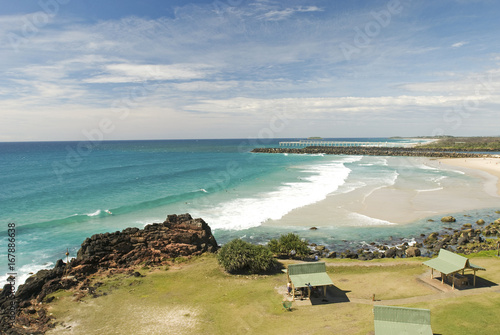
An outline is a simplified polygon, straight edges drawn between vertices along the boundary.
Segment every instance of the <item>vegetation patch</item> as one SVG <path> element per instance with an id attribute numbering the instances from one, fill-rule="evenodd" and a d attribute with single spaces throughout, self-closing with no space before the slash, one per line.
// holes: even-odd
<path id="1" fill-rule="evenodd" d="M 226 271 L 230 273 L 247 273 L 251 274 L 264 273 L 272 270 L 276 268 L 278 264 L 274 258 L 272 252 L 265 246 L 251 244 L 240 239 L 235 239 L 225 245 L 218 251 L 217 258 L 219 262 Z"/>
<path id="2" fill-rule="evenodd" d="M 431 143 L 420 146 L 421 147 L 433 149 L 437 149 L 473 151 L 500 151 L 500 137 L 450 137 L 452 136 L 440 138 L 438 141 L 431 142 Z"/>
<path id="3" fill-rule="evenodd" d="M 278 257 L 299 258 L 304 258 L 308 256 L 310 251 L 307 241 L 301 239 L 299 235 L 292 233 L 290 233 L 285 235 L 281 235 L 279 239 L 271 239 L 268 244 L 268 246 L 272 253 L 276 254 Z"/>

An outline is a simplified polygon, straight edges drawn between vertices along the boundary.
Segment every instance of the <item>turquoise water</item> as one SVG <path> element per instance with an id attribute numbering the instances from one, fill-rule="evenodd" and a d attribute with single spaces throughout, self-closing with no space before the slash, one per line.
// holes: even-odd
<path id="1" fill-rule="evenodd" d="M 132 226 L 140 227 L 153 222 L 162 222 L 168 214 L 189 212 L 195 217 L 201 217 L 210 224 L 219 243 L 238 237 L 262 244 L 284 232 L 295 231 L 313 242 L 336 246 L 358 245 L 363 241 L 380 241 L 417 236 L 423 230 L 433 228 L 426 220 L 396 227 L 370 218 L 356 218 L 358 223 L 340 222 L 319 231 L 311 231 L 304 227 L 277 227 L 261 226 L 262 222 L 279 219 L 294 209 L 315 203 L 330 195 L 347 193 L 360 188 L 374 189 L 392 184 L 403 175 L 408 186 L 425 191 L 441 187 L 445 179 L 451 182 L 473 183 L 477 181 L 458 172 L 429 168 L 411 160 L 394 158 L 308 155 L 256 154 L 250 152 L 254 147 L 277 146 L 279 140 L 227 140 L 116 141 L 97 144 L 71 142 L 0 143 L 1 222 L 4 228 L 0 240 L 1 255 L 5 255 L 7 246 L 7 223 L 14 222 L 17 228 L 16 270 L 22 282 L 29 273 L 52 265 L 58 258 L 64 258 L 67 248 L 73 257 L 85 238 L 96 233 L 120 230 Z M 356 139 L 360 141 L 398 141 L 386 139 Z M 6 261 L 1 263 L 1 275 L 7 273 Z"/>

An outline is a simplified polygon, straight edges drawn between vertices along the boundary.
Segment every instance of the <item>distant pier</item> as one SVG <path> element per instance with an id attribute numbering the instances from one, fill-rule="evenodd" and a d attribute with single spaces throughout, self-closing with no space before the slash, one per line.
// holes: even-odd
<path id="1" fill-rule="evenodd" d="M 409 143 L 387 142 L 361 142 L 357 141 L 353 142 L 341 141 L 335 141 L 313 140 L 302 140 L 298 141 L 287 141 L 279 142 L 279 147 L 292 147 L 303 148 L 312 146 L 317 147 L 384 147 L 391 148 L 400 147 L 406 148 L 415 146 L 415 143 Z"/>

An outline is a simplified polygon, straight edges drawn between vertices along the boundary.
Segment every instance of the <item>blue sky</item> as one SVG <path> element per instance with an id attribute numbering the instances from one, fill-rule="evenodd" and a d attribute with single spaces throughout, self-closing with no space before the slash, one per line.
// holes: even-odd
<path id="1" fill-rule="evenodd" d="M 369 137 L 439 135 L 443 134 L 472 136 L 499 135 L 500 76 L 500 3 L 493 0 L 464 0 L 314 1 L 231 0 L 209 1 L 93 1 L 62 0 L 12 1 L 0 0 L 0 141 L 132 139 L 300 137 Z"/>

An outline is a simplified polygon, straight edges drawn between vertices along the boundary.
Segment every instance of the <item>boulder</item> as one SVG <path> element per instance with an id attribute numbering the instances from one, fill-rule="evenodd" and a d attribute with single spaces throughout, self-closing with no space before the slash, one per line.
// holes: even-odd
<path id="1" fill-rule="evenodd" d="M 337 253 L 334 251 L 333 251 L 329 253 L 327 257 L 328 258 L 337 258 Z"/>
<path id="2" fill-rule="evenodd" d="M 388 249 L 385 252 L 385 258 L 394 258 L 396 255 L 396 248 L 393 247 Z"/>
<path id="3" fill-rule="evenodd" d="M 406 249 L 406 256 L 409 257 L 419 257 L 421 254 L 420 248 L 414 247 L 413 246 Z"/>
<path id="4" fill-rule="evenodd" d="M 485 224 L 485 221 L 482 219 L 480 219 L 476 221 L 476 224 L 481 225 Z"/>
<path id="5" fill-rule="evenodd" d="M 355 252 L 354 254 L 351 250 L 347 250 L 341 253 L 341 258 L 356 259 L 358 258 L 358 256 Z"/>
<path id="6" fill-rule="evenodd" d="M 452 216 L 446 216 L 440 219 L 442 220 L 440 221 L 445 222 L 456 222 L 456 219 Z"/>
<path id="7" fill-rule="evenodd" d="M 464 235 L 463 235 L 458 239 L 457 243 L 460 245 L 464 245 L 468 243 L 469 241 L 468 235 L 466 234 Z"/>

